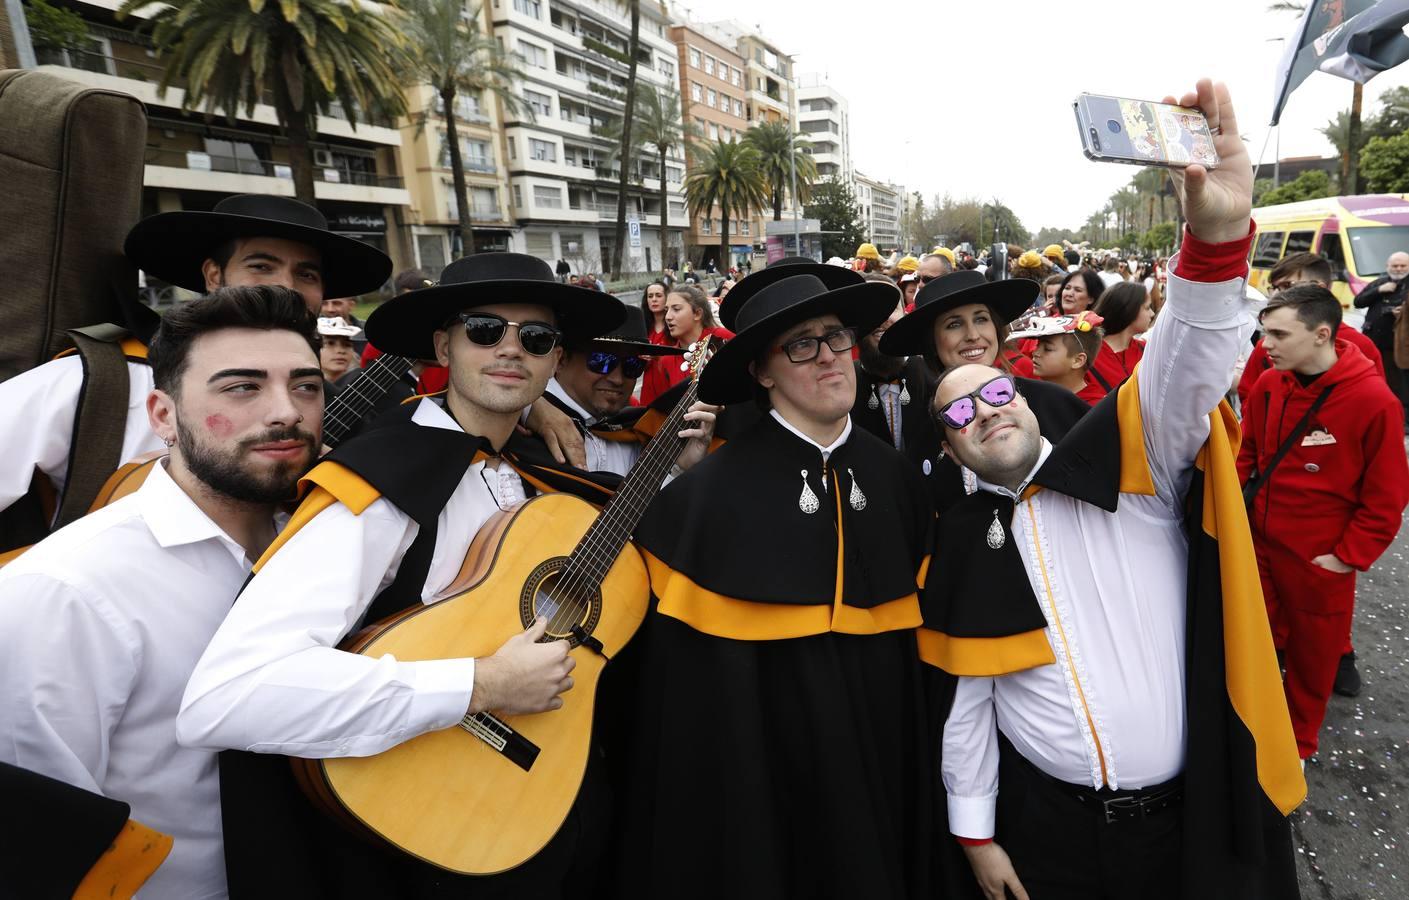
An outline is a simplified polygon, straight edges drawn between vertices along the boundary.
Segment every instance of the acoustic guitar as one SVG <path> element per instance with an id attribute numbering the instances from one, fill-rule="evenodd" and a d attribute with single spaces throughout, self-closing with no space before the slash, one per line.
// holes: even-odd
<path id="1" fill-rule="evenodd" d="M 342 649 L 372 657 L 423 660 L 487 656 L 542 615 L 549 620 L 544 641 L 567 640 L 576 661 L 574 689 L 562 695 L 562 708 L 533 715 L 466 714 L 457 727 L 426 733 L 370 758 L 291 759 L 300 783 L 315 805 L 354 828 L 434 865 L 463 874 L 487 875 L 510 870 L 535 856 L 559 830 L 577 797 L 588 760 L 597 683 L 605 665 L 624 647 L 642 623 L 649 601 L 649 582 L 643 560 L 628 538 L 682 449 L 683 417 L 697 396 L 693 379 L 601 514 L 588 502 L 568 494 L 542 494 L 492 516 L 471 543 L 459 575 L 436 602 L 420 605 L 368 627 L 343 643 Z M 684 365 L 697 374 L 711 352 L 705 341 Z"/>

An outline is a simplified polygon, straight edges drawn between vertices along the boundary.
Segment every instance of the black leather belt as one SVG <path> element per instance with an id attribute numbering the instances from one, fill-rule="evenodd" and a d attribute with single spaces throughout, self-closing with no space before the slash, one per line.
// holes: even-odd
<path id="1" fill-rule="evenodd" d="M 1101 814 L 1106 824 L 1143 818 L 1181 807 L 1184 797 L 1182 777 L 1177 777 L 1163 783 L 1135 790 L 1096 789 L 1056 778 L 1041 770 L 1012 746 L 1005 736 L 1000 734 L 1000 742 L 1007 745 L 1001 748 L 1028 771 L 1088 809 Z"/>

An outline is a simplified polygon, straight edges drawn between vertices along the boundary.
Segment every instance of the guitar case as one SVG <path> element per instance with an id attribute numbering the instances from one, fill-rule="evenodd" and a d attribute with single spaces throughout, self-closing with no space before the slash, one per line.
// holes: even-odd
<path id="1" fill-rule="evenodd" d="M 109 323 L 124 330 L 104 329 L 81 350 L 86 376 L 69 475 L 72 490 L 61 522 L 85 513 L 94 491 L 117 466 L 126 411 L 127 372 L 120 342 L 128 333 L 146 342 L 160 319 L 137 299 L 137 273 L 122 253 L 123 239 L 140 215 L 147 122 L 144 107 L 135 97 L 116 91 L 93 89 L 42 70 L 0 70 L 0 121 L 25 125 L 0 129 L 0 221 L 9 224 L 0 247 L 0 282 L 6 289 L 0 300 L 0 382 L 40 365 L 86 340 L 73 332 Z M 38 482 L 34 490 L 0 514 L 0 549 L 21 546 L 44 536 L 53 511 L 52 492 Z"/>

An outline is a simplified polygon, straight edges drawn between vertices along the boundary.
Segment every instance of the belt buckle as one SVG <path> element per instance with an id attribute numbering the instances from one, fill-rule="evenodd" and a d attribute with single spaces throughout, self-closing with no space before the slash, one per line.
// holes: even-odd
<path id="1" fill-rule="evenodd" d="M 1134 797 L 1127 797 L 1102 801 L 1104 819 L 1106 824 L 1113 824 L 1118 821 L 1144 812 L 1144 801 Z"/>

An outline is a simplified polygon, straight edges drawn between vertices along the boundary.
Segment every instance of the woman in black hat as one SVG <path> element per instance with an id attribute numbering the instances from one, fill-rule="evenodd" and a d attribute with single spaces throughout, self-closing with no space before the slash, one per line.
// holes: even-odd
<path id="1" fill-rule="evenodd" d="M 929 282 L 917 293 L 915 309 L 889 328 L 879 344 L 880 352 L 893 356 L 923 355 L 937 375 L 960 365 L 973 364 L 1009 368 L 1003 349 L 1008 336 L 1009 324 L 1029 308 L 1040 290 L 1035 282 L 1024 279 L 987 282 L 980 272 L 958 271 Z M 1034 379 L 1018 378 L 1020 389 L 1035 413 L 1044 436 L 1055 442 L 1090 408 L 1070 392 Z M 941 452 L 934 460 L 923 460 L 922 469 L 936 510 L 940 513 L 977 487 L 971 475 Z M 925 397 L 927 407 L 932 398 Z"/>
<path id="2" fill-rule="evenodd" d="M 892 284 L 860 283 L 833 290 L 813 274 L 774 277 L 730 315 L 739 332 L 708 362 L 699 382 L 700 399 L 725 405 L 755 401 L 769 411 L 756 423 L 665 488 L 636 531 L 657 602 L 636 642 L 640 668 L 630 720 L 636 724 L 627 765 L 633 777 L 624 802 L 622 896 L 918 897 L 928 895 L 934 756 L 927 747 L 920 667 L 911 627 L 918 621 L 916 584 L 932 515 L 918 476 L 890 445 L 852 425 L 848 414 L 856 396 L 851 347 L 892 313 L 900 297 Z M 763 273 L 744 278 L 728 300 Z"/>

